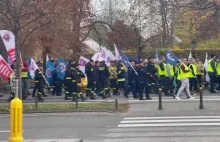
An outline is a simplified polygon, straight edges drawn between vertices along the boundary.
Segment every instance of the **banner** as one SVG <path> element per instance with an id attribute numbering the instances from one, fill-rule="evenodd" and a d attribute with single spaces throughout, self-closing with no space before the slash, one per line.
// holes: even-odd
<path id="1" fill-rule="evenodd" d="M 206 82 L 210 82 L 210 79 L 208 73 L 208 54 L 206 52 L 206 58 L 204 63 L 204 67 L 206 72 L 206 77 L 205 75 Z"/>
<path id="2" fill-rule="evenodd" d="M 6 61 L 5 61 L 1 55 L 0 56 L 0 76 L 5 80 L 9 80 L 10 76 L 13 72 L 13 71 Z"/>
<path id="3" fill-rule="evenodd" d="M 52 72 L 55 70 L 55 67 L 53 63 L 49 60 L 47 60 L 46 65 L 46 70 L 45 77 L 48 83 L 51 85 L 53 82 Z"/>
<path id="4" fill-rule="evenodd" d="M 65 75 L 66 67 L 68 63 L 68 62 L 65 61 L 59 57 L 58 60 L 58 70 L 57 77 L 62 80 L 64 80 Z"/>
<path id="5" fill-rule="evenodd" d="M 157 62 L 158 64 L 160 60 L 159 58 L 159 55 L 157 49 L 156 50 L 155 58 Z"/>
<path id="6" fill-rule="evenodd" d="M 38 68 L 38 67 L 35 61 L 31 58 L 29 58 L 28 61 L 28 78 L 31 79 L 35 79 L 35 72 Z"/>
<path id="7" fill-rule="evenodd" d="M 5 30 L 0 30 L 0 35 L 3 41 L 5 46 L 8 53 L 8 54 L 10 61 L 11 64 L 14 64 L 15 58 L 16 60 L 15 49 L 15 37 L 13 33 L 9 31 Z"/>
<path id="8" fill-rule="evenodd" d="M 85 66 L 89 61 L 90 60 L 82 56 L 80 56 L 79 61 L 80 66 Z"/>

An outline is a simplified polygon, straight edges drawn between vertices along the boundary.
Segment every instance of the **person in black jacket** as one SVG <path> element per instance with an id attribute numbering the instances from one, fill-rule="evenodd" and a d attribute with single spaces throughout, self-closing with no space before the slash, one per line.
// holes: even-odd
<path id="1" fill-rule="evenodd" d="M 91 99 L 95 99 L 96 94 L 95 94 L 94 90 L 95 92 L 95 84 L 96 82 L 94 76 L 94 62 L 91 58 L 90 60 L 91 61 L 87 63 L 85 67 L 85 72 L 87 76 L 88 83 L 87 88 L 87 95 L 90 96 Z"/>
<path id="2" fill-rule="evenodd" d="M 69 63 L 66 68 L 64 80 L 65 91 L 65 95 L 64 99 L 67 100 L 69 100 L 72 96 L 73 93 L 71 87 L 72 89 L 72 79 L 71 75 L 73 71 L 74 73 L 75 69 L 74 66 L 75 62 L 73 61 L 69 61 Z"/>
<path id="3" fill-rule="evenodd" d="M 94 75 L 95 87 L 94 86 L 95 89 L 94 90 L 96 94 L 99 94 L 100 87 L 99 78 L 99 65 L 100 65 L 99 61 L 95 61 L 94 71 Z"/>
<path id="4" fill-rule="evenodd" d="M 154 91 L 155 91 L 157 87 L 156 84 L 157 86 L 156 81 L 156 72 L 157 74 L 156 68 L 154 62 L 153 64 L 154 58 L 153 57 L 149 57 L 148 60 L 149 61 L 147 65 L 147 72 L 149 77 L 149 81 L 148 85 L 149 89 L 149 92 Z"/>
<path id="5" fill-rule="evenodd" d="M 109 70 L 106 64 L 105 65 L 105 61 L 101 61 L 100 64 L 99 69 L 99 73 L 100 89 L 100 94 L 104 100 L 106 98 L 108 93 L 109 93 L 109 77 L 110 75 Z"/>
<path id="6" fill-rule="evenodd" d="M 135 68 L 134 70 L 135 66 L 135 64 L 133 60 L 131 61 L 130 62 L 132 66 L 133 67 L 129 66 L 128 69 L 128 82 L 126 91 L 125 96 L 127 99 L 128 97 L 128 95 L 130 92 L 131 91 L 133 95 L 133 98 L 137 98 L 136 85 L 137 75 L 135 71 L 134 72 Z"/>
<path id="7" fill-rule="evenodd" d="M 141 60 L 140 65 L 137 71 L 138 75 L 137 84 L 137 88 L 139 96 L 139 100 L 144 100 L 143 96 L 143 92 L 145 87 L 146 81 L 147 72 L 145 67 L 144 66 L 144 61 L 142 61 Z"/>
<path id="8" fill-rule="evenodd" d="M 45 96 L 44 91 L 45 80 L 41 71 L 42 69 L 43 71 L 43 65 L 42 64 L 38 64 L 39 70 L 38 68 L 35 72 L 35 87 L 38 91 L 37 97 L 39 101 L 43 101 L 44 99 L 43 100 L 42 96 Z"/>
<path id="9" fill-rule="evenodd" d="M 82 85 L 81 82 L 81 78 L 83 78 L 86 76 L 82 73 L 83 72 L 79 70 L 79 64 L 75 63 L 73 66 L 74 70 L 71 70 L 71 77 L 72 81 L 71 88 L 71 92 L 73 92 L 72 95 L 72 101 L 78 101 L 79 98 L 83 99 L 82 100 L 83 102 L 84 98 L 81 91 L 80 90 L 80 86 Z"/>
<path id="10" fill-rule="evenodd" d="M 119 61 L 118 65 L 117 63 L 117 67 L 118 81 L 117 79 L 118 83 L 118 86 L 117 90 L 123 90 L 123 94 L 125 97 L 126 85 L 126 68 L 122 61 Z"/>

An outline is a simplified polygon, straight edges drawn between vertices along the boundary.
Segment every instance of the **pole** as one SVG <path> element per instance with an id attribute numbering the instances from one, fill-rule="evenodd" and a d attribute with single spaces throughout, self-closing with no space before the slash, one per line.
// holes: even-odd
<path id="1" fill-rule="evenodd" d="M 10 106 L 10 135 L 9 142 L 24 142 L 22 131 L 23 127 L 23 106 L 22 101 L 18 98 L 19 90 L 19 79 L 17 78 L 13 81 L 15 81 L 15 89 L 16 89 L 15 91 L 16 95 L 15 93 L 15 98 L 11 101 Z"/>
<path id="2" fill-rule="evenodd" d="M 200 102 L 199 109 L 204 109 L 203 102 L 203 89 L 204 88 L 200 87 Z"/>
<path id="3" fill-rule="evenodd" d="M 118 110 L 118 101 L 119 100 L 115 99 L 115 109 Z"/>
<path id="4" fill-rule="evenodd" d="M 159 96 L 159 103 L 158 110 L 162 110 L 162 95 L 161 97 L 162 88 L 159 88 L 158 94 Z"/>

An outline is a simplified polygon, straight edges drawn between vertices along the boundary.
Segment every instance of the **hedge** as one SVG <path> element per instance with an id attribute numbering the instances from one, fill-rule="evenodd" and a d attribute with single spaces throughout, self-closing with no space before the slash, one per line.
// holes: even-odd
<path id="1" fill-rule="evenodd" d="M 207 52 L 208 54 L 209 55 L 213 54 L 217 56 L 217 58 L 220 58 L 220 48 L 197 48 L 199 49 L 195 49 L 195 54 L 194 56 L 199 58 L 203 61 L 205 60 L 206 54 Z M 187 48 L 183 49 L 177 48 L 169 48 L 168 50 L 176 56 L 176 57 L 181 58 L 188 58 L 190 51 L 192 52 L 192 49 Z M 142 58 L 146 58 L 151 56 L 155 57 L 155 55 L 156 49 L 150 48 L 143 50 L 142 53 Z M 137 56 L 137 51 L 133 50 L 125 50 L 124 53 L 128 56 L 130 56 L 136 58 Z M 160 48 L 162 49 L 158 49 L 159 58 L 160 57 L 165 55 L 165 50 L 167 49 L 163 48 Z"/>

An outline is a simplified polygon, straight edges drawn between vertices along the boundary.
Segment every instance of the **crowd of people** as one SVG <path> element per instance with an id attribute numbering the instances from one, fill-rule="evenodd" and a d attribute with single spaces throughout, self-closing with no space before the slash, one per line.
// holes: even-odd
<path id="1" fill-rule="evenodd" d="M 131 91 L 134 99 L 145 100 L 151 100 L 150 93 L 158 93 L 160 87 L 165 96 L 174 96 L 177 100 L 181 100 L 180 95 L 184 90 L 189 99 L 194 99 L 194 97 L 202 86 L 204 81 L 205 74 L 208 73 L 210 80 L 210 93 L 217 93 L 217 90 L 220 89 L 220 62 L 215 55 L 212 55 L 208 62 L 208 67 L 207 72 L 199 58 L 181 59 L 177 65 L 166 63 L 166 58 L 162 57 L 158 63 L 155 58 L 151 57 L 145 60 L 141 59 L 139 61 L 131 60 L 129 62 L 130 64 L 127 68 L 122 61 L 111 61 L 110 67 L 106 65 L 105 61 L 94 61 L 91 59 L 85 66 L 85 74 L 79 69 L 80 65 L 74 61 L 70 61 L 66 68 L 64 80 L 59 79 L 57 76 L 57 70 L 52 72 L 52 76 L 54 79 L 52 90 L 52 95 L 62 96 L 62 93 L 65 92 L 64 100 L 70 100 L 74 101 L 80 99 L 85 100 L 88 96 L 91 99 L 96 99 L 99 95 L 104 99 L 110 96 L 111 94 L 116 95 L 122 95 L 127 99 Z M 41 63 L 37 63 L 39 68 L 35 72 L 35 87 L 31 97 L 35 97 L 36 90 L 38 100 L 43 101 L 43 97 L 47 97 L 44 92 L 45 86 L 45 79 L 42 72 L 43 71 L 43 67 Z M 27 65 L 25 64 L 22 69 L 23 94 L 23 99 L 25 99 L 29 93 L 25 81 L 27 78 Z M 81 78 L 87 78 L 86 96 L 81 91 L 82 83 Z M 14 98 L 15 91 L 12 88 L 10 100 Z M 12 69 L 16 72 L 16 68 L 12 65 Z M 56 70 L 58 66 L 53 62 L 55 64 Z"/>

